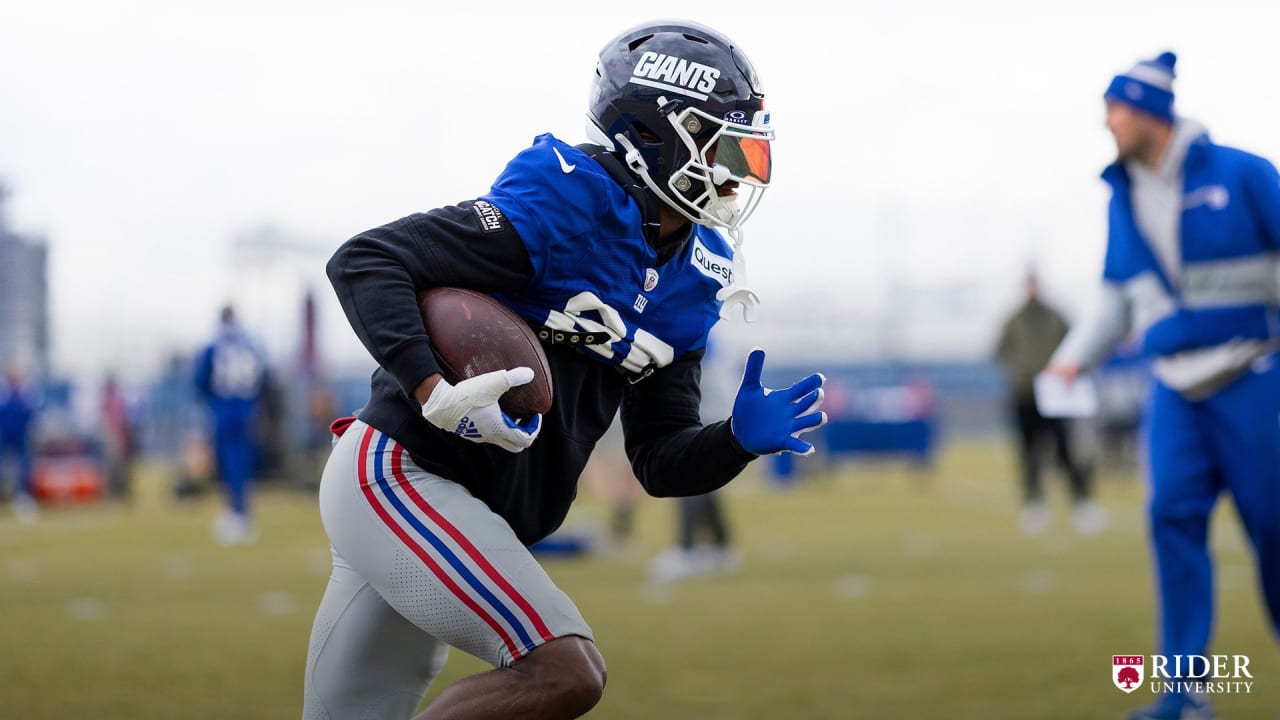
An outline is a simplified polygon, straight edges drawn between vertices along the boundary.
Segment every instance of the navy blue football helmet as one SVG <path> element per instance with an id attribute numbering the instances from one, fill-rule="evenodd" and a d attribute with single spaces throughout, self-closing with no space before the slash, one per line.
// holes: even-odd
<path id="1" fill-rule="evenodd" d="M 660 199 L 695 223 L 734 230 L 753 212 L 770 181 L 773 132 L 758 77 L 746 55 L 727 37 L 705 26 L 683 21 L 661 21 L 634 27 L 609 42 L 600 53 L 589 103 L 587 131 L 591 140 L 621 154 L 627 165 Z M 732 192 L 722 188 L 729 182 L 738 183 Z"/>

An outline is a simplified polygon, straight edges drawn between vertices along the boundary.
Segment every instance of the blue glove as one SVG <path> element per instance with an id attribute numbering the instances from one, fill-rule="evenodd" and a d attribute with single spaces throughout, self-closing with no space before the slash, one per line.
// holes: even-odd
<path id="1" fill-rule="evenodd" d="M 785 389 L 773 390 L 762 386 L 761 378 L 765 357 L 763 349 L 754 348 L 748 357 L 743 379 L 736 397 L 730 421 L 732 434 L 744 449 L 758 455 L 772 454 L 786 451 L 802 455 L 811 454 L 814 450 L 813 444 L 798 439 L 799 435 L 821 426 L 827 421 L 826 413 L 816 412 L 823 399 L 822 386 L 826 378 L 820 374 L 813 374 Z"/>

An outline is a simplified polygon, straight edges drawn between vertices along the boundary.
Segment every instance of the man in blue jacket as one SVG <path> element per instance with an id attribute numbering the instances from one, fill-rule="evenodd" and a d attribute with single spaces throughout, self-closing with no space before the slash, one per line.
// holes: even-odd
<path id="1" fill-rule="evenodd" d="M 1166 52 L 1115 77 L 1105 94 L 1107 127 L 1115 138 L 1118 158 L 1102 175 L 1112 188 L 1102 302 L 1098 312 L 1071 332 L 1055 353 L 1050 369 L 1070 378 L 1102 360 L 1130 330 L 1139 334 L 1145 354 L 1154 358 L 1155 379 L 1145 420 L 1151 485 L 1149 512 L 1159 595 L 1159 653 L 1166 655 L 1204 655 L 1210 640 L 1214 588 L 1207 541 L 1210 512 L 1223 489 L 1231 494 L 1257 558 L 1262 592 L 1274 627 L 1280 620 L 1280 371 L 1277 365 L 1278 305 L 1277 252 L 1280 248 L 1280 177 L 1271 162 L 1245 151 L 1212 143 L 1202 125 L 1173 113 L 1174 54 Z M 1132 720 L 1211 719 L 1214 713 L 1205 698 L 1188 694 L 1164 694 L 1152 706 L 1131 714 Z"/>

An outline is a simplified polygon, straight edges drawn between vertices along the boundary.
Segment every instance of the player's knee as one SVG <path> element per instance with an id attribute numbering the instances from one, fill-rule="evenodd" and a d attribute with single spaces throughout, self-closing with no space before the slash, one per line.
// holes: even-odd
<path id="1" fill-rule="evenodd" d="M 583 651 L 583 662 L 578 665 L 572 695 L 581 705 L 583 713 L 595 706 L 602 697 L 607 678 L 607 670 L 603 657 L 593 642 L 581 639 L 580 644 Z"/>
<path id="2" fill-rule="evenodd" d="M 555 699 L 555 704 L 566 712 L 566 717 L 577 717 L 587 712 L 599 702 L 602 696 L 607 677 L 607 670 L 602 656 L 592 641 L 579 637 L 571 636 L 556 639 L 539 648 L 528 656 L 526 667 Z"/>
<path id="3" fill-rule="evenodd" d="M 602 697 L 606 681 L 607 673 L 603 658 L 594 644 L 584 638 L 572 638 L 572 648 L 566 653 L 568 661 L 561 668 L 555 680 L 556 686 L 556 693 L 565 708 L 571 711 L 574 717 L 584 714 L 597 704 Z"/>

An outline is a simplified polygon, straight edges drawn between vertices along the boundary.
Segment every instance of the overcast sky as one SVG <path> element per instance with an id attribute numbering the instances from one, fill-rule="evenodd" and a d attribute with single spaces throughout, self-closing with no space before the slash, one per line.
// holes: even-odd
<path id="1" fill-rule="evenodd" d="M 323 261 L 347 237 L 400 216 L 482 194 L 508 159 L 543 131 L 581 142 L 586 95 L 597 52 L 605 41 L 630 25 L 658 17 L 691 18 L 719 28 L 743 46 L 761 74 L 777 131 L 775 182 L 746 229 L 750 276 L 763 294 L 765 327 L 793 334 L 798 325 L 824 326 L 822 354 L 862 357 L 879 353 L 985 355 L 1001 311 L 1015 301 L 1023 268 L 1036 262 L 1051 298 L 1073 313 L 1083 311 L 1096 285 L 1103 251 L 1105 190 L 1096 175 L 1112 156 L 1099 97 L 1113 74 L 1169 48 L 1178 53 L 1177 108 L 1207 124 L 1217 140 L 1280 159 L 1280 85 L 1276 78 L 1277 4 L 1263 2 L 915 0 L 832 2 L 470 3 L 410 2 L 42 2 L 4 3 L 0 24 L 0 173 L 14 189 L 8 221 L 21 232 L 45 235 L 50 241 L 56 367 L 71 372 L 153 368 L 165 352 L 192 348 L 212 330 L 217 307 L 229 298 L 243 303 L 249 324 L 283 354 L 296 335 L 297 292 L 315 286 L 332 361 L 349 365 L 364 360 L 322 276 Z M 233 252 L 233 239 L 271 224 L 308 250 Z"/>

